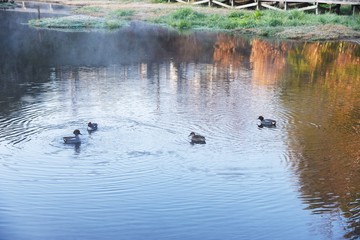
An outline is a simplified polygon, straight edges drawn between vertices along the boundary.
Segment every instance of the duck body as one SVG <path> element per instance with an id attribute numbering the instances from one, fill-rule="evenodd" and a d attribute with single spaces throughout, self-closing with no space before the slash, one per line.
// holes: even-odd
<path id="1" fill-rule="evenodd" d="M 260 119 L 260 125 L 257 126 L 261 127 L 276 127 L 276 121 L 272 119 L 264 119 L 264 117 L 263 116 L 259 116 L 258 119 L 259 121 Z"/>
<path id="2" fill-rule="evenodd" d="M 98 129 L 98 124 L 97 123 L 93 123 L 89 122 L 88 125 L 87 130 L 90 131 L 94 131 Z"/>
<path id="3" fill-rule="evenodd" d="M 191 132 L 189 136 L 190 138 L 191 136 L 191 144 L 206 144 L 206 140 L 204 136 L 197 134 L 196 134 L 193 132 Z"/>
<path id="4" fill-rule="evenodd" d="M 76 136 L 64 137 L 63 136 L 63 140 L 65 144 L 74 144 L 81 143 L 81 139 L 80 139 L 79 135 L 82 135 L 78 129 L 77 129 L 72 133 Z"/>

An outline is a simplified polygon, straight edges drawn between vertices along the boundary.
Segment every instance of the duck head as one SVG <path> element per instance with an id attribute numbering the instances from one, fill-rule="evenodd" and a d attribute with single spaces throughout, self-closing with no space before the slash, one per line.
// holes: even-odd
<path id="1" fill-rule="evenodd" d="M 191 136 L 195 136 L 195 132 L 191 132 L 189 135 L 189 138 Z"/>
<path id="2" fill-rule="evenodd" d="M 74 130 L 73 134 L 77 136 L 78 135 L 83 135 L 79 132 L 81 131 L 77 129 L 75 130 Z"/>
<path id="3" fill-rule="evenodd" d="M 263 122 L 264 118 L 263 116 L 259 116 L 258 118 L 261 122 L 262 120 Z"/>

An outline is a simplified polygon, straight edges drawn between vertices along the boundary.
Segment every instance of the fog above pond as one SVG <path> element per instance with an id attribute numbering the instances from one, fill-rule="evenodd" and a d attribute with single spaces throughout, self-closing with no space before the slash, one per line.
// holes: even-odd
<path id="1" fill-rule="evenodd" d="M 347 42 L 295 42 L 250 38 L 210 32 L 179 34 L 173 31 L 141 23 L 133 23 L 117 32 L 66 32 L 29 28 L 24 24 L 31 15 L 0 11 L 0 85 L 0 168 L 1 172 L 0 227 L 1 239 L 98 239 L 197 239 L 357 239 L 360 235 L 360 149 L 360 48 L 358 44 Z M 61 137 L 72 133 L 77 127 L 84 133 L 81 146 L 67 146 L 62 143 Z M 277 127 L 273 129 L 258 128 L 256 119 L 260 115 L 277 119 Z M 207 145 L 190 145 L 187 137 L 191 130 L 207 136 Z M 86 132 L 86 123 L 91 120 L 99 122 L 99 131 L 90 134 Z"/>

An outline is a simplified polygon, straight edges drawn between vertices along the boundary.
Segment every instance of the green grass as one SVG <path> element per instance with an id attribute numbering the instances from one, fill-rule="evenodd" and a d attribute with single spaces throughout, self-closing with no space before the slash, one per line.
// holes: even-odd
<path id="1" fill-rule="evenodd" d="M 35 27 L 41 28 L 64 29 L 78 29 L 76 30 L 85 29 L 107 29 L 111 30 L 120 28 L 125 25 L 126 21 L 134 14 L 135 10 L 119 10 L 109 11 L 102 8 L 90 6 L 86 6 L 75 10 L 73 13 L 75 14 L 90 15 L 90 16 L 74 16 L 60 17 L 50 18 L 34 19 L 29 21 L 29 25 Z M 102 17 L 90 17 L 93 15 Z"/>
<path id="2" fill-rule="evenodd" d="M 208 29 L 221 30 L 226 29 L 257 28 L 291 27 L 300 26 L 309 26 L 329 24 L 338 24 L 347 26 L 356 30 L 360 30 L 360 16 L 343 16 L 331 13 L 316 15 L 312 13 L 307 13 L 295 10 L 283 12 L 270 10 L 252 11 L 243 10 L 231 12 L 226 16 L 222 16 L 215 14 L 205 14 L 199 13 L 190 8 L 181 8 L 173 13 L 155 20 L 156 23 L 164 24 L 181 30 L 188 29 Z"/>
<path id="3" fill-rule="evenodd" d="M 17 5 L 15 3 L 7 2 L 0 2 L 0 9 L 12 9 L 16 7 Z"/>
<path id="4" fill-rule="evenodd" d="M 191 8 L 181 8 L 170 15 L 170 19 L 169 24 L 171 26 L 182 30 L 185 29 L 196 28 L 199 26 L 201 26 L 204 21 L 206 21 L 207 17 L 206 15 L 192 10 Z"/>
<path id="5" fill-rule="evenodd" d="M 135 11 L 136 10 L 115 10 L 110 12 L 106 15 L 108 18 L 117 19 L 127 19 L 132 16 L 134 15 Z"/>
<path id="6" fill-rule="evenodd" d="M 167 0 L 151 0 L 152 3 L 166 3 L 169 1 Z"/>
<path id="7" fill-rule="evenodd" d="M 106 12 L 105 9 L 93 6 L 85 6 L 74 10 L 73 13 L 76 14 L 95 15 L 100 14 L 104 14 Z"/>
<path id="8" fill-rule="evenodd" d="M 127 18 L 133 16 L 135 12 L 135 10 L 110 10 L 99 7 L 91 6 L 85 6 L 74 10 L 73 13 L 76 14 L 80 14 L 94 16 L 100 16 L 112 19 L 116 19 Z"/>

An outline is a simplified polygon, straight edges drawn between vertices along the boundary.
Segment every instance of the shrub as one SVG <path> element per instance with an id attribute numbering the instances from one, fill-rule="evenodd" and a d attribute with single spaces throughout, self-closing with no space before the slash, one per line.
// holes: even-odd
<path id="1" fill-rule="evenodd" d="M 228 16 L 228 18 L 241 18 L 245 16 L 245 13 L 242 11 L 235 11 L 231 12 Z"/>
<path id="2" fill-rule="evenodd" d="M 289 19 L 294 20 L 303 20 L 305 17 L 305 13 L 302 11 L 297 10 L 293 10 L 289 12 Z"/>
<path id="3" fill-rule="evenodd" d="M 104 22 L 105 27 L 112 30 L 115 29 L 117 29 L 121 27 L 122 26 L 122 22 L 121 22 L 117 20 L 108 20 Z"/>
<path id="4" fill-rule="evenodd" d="M 253 18 L 257 20 L 261 18 L 262 15 L 263 17 L 263 13 L 259 10 L 255 10 L 253 13 Z"/>
<path id="5" fill-rule="evenodd" d="M 171 25 L 174 27 L 178 29 L 183 30 L 190 29 L 192 25 L 190 21 L 186 20 L 182 20 L 175 22 Z"/>
<path id="6" fill-rule="evenodd" d="M 283 22 L 279 19 L 271 19 L 269 23 L 269 25 L 273 27 L 278 26 L 282 26 L 283 24 Z"/>

